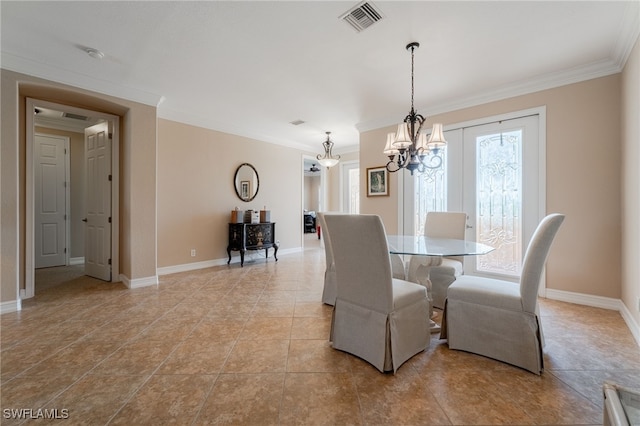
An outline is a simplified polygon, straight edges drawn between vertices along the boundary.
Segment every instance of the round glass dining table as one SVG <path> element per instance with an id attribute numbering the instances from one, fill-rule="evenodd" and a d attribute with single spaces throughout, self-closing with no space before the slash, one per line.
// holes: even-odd
<path id="1" fill-rule="evenodd" d="M 466 240 L 443 238 L 435 238 L 423 236 L 393 235 L 388 235 L 387 238 L 389 248 L 389 252 L 402 255 L 448 256 L 459 256 L 482 255 L 492 252 L 494 248 L 484 244 Z"/>
<path id="2" fill-rule="evenodd" d="M 494 248 L 485 244 L 464 240 L 444 238 L 437 238 L 422 236 L 392 235 L 388 235 L 387 240 L 389 248 L 389 252 L 393 254 L 404 255 L 427 256 L 461 256 L 482 255 L 492 252 Z M 430 327 L 432 333 L 440 331 L 440 326 L 430 318 Z M 430 287 L 428 287 L 428 292 L 430 292 Z"/>

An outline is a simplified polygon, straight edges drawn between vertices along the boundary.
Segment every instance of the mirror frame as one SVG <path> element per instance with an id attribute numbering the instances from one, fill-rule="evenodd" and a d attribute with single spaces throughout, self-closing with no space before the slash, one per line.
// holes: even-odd
<path id="1" fill-rule="evenodd" d="M 233 183 L 236 194 L 238 198 L 245 202 L 251 202 L 255 198 L 259 191 L 260 182 L 258 172 L 252 164 L 248 163 L 243 163 L 238 166 L 235 173 Z M 255 175 L 256 183 L 256 187 L 250 197 L 246 199 L 241 196 L 241 190 L 240 185 L 238 181 L 238 176 L 241 168 L 245 166 L 250 167 Z"/>

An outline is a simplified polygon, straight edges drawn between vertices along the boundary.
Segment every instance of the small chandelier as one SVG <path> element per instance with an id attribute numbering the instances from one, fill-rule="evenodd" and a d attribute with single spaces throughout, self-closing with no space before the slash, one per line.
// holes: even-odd
<path id="1" fill-rule="evenodd" d="M 388 133 L 386 144 L 383 151 L 389 158 L 386 168 L 390 172 L 396 172 L 402 169 L 407 169 L 413 174 L 416 170 L 421 173 L 428 169 L 434 169 L 442 166 L 442 158 L 439 154 L 439 149 L 447 144 L 443 134 L 442 124 L 435 123 L 428 139 L 426 134 L 421 132 L 425 119 L 422 115 L 416 113 L 414 106 L 414 50 L 419 47 L 418 41 L 407 44 L 406 49 L 411 51 L 411 110 L 402 123 L 398 124 L 397 133 Z"/>
<path id="2" fill-rule="evenodd" d="M 320 164 L 321 165 L 328 168 L 335 166 L 340 160 L 340 155 L 332 155 L 332 148 L 334 143 L 330 141 L 330 133 L 332 132 L 326 131 L 327 139 L 323 143 L 324 151 L 324 155 L 317 155 L 317 159 Z"/>

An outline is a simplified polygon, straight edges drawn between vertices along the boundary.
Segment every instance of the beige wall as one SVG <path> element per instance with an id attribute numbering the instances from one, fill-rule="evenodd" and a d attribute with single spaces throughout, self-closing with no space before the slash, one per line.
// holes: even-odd
<path id="1" fill-rule="evenodd" d="M 515 111 L 546 105 L 547 120 L 546 149 L 546 198 L 547 212 L 563 212 L 567 216 L 554 244 L 547 266 L 547 288 L 619 299 L 621 295 L 620 281 L 621 277 L 621 198 L 619 169 L 621 165 L 620 103 L 621 75 L 617 75 L 601 78 L 430 117 L 428 123 L 439 122 L 449 125 Z M 397 232 L 397 175 L 390 174 L 390 197 L 367 198 L 365 192 L 361 196 L 361 212 L 380 214 L 389 232 Z M 382 153 L 387 133 L 396 129 L 392 126 L 361 133 L 360 170 L 386 164 L 387 159 Z M 361 187 L 365 188 L 365 176 L 361 172 Z"/>
<path id="2" fill-rule="evenodd" d="M 121 273 L 132 280 L 155 276 L 155 268 L 226 257 L 228 211 L 235 207 L 259 209 L 266 205 L 277 225 L 277 236 L 283 248 L 295 248 L 301 246 L 302 218 L 299 212 L 302 200 L 301 152 L 253 140 L 164 120 L 156 120 L 156 108 L 7 71 L 1 69 L 2 85 L 0 180 L 3 201 L 0 210 L 0 303 L 16 300 L 18 288 L 24 285 L 24 237 L 25 97 L 31 97 L 114 114 L 121 116 L 120 183 L 120 255 Z M 623 73 L 434 116 L 429 120 L 452 124 L 544 105 L 547 109 L 547 212 L 565 212 L 567 218 L 553 248 L 547 269 L 547 288 L 621 299 L 640 323 L 637 306 L 640 295 L 640 229 L 636 220 L 640 215 L 640 133 L 638 126 L 640 89 L 639 48 L 637 43 Z M 388 159 L 381 153 L 387 131 L 395 130 L 391 127 L 361 133 L 360 154 L 343 155 L 342 161 L 359 158 L 361 171 L 361 188 L 366 188 L 365 168 L 384 165 Z M 363 189 L 361 196 L 361 213 L 380 213 L 390 233 L 397 230 L 397 211 L 396 176 L 391 174 L 389 197 L 367 198 Z M 237 198 L 232 186 L 233 172 L 241 162 L 253 163 L 260 174 L 261 190 L 255 200 L 247 205 Z M 339 210 L 339 169 L 338 165 L 328 172 L 329 200 L 328 210 Z M 197 249 L 197 258 L 190 257 L 191 248 Z M 158 231 L 156 235 L 156 204 Z"/>
<path id="3" fill-rule="evenodd" d="M 25 113 L 27 97 L 68 105 L 120 116 L 120 247 L 120 273 L 130 280 L 141 280 L 154 279 L 156 271 L 156 107 L 150 106 L 84 90 L 2 69 L 0 73 L 2 84 L 1 112 L 0 185 L 2 193 L 2 203 L 0 209 L 0 250 L 1 254 L 0 277 L 0 303 L 14 303 L 18 298 L 18 288 L 24 288 L 25 220 L 25 154 L 26 126 Z"/>
<path id="4" fill-rule="evenodd" d="M 640 215 L 640 41 L 637 41 L 625 67 L 622 77 L 622 184 L 622 194 L 623 200 L 622 207 L 622 286 L 621 293 L 622 300 L 635 321 L 640 328 L 640 225 L 639 221 Z"/>
<path id="5" fill-rule="evenodd" d="M 81 133 L 41 127 L 35 127 L 36 132 L 46 134 L 69 137 L 70 154 L 70 216 L 68 221 L 70 228 L 70 244 L 69 249 L 71 258 L 79 258 L 84 257 L 84 223 L 81 221 L 85 213 L 85 195 L 84 186 L 85 178 L 84 155 L 84 134 Z"/>
<path id="6" fill-rule="evenodd" d="M 159 119 L 158 127 L 158 267 L 176 266 L 196 262 L 227 259 L 228 226 L 231 210 L 237 207 L 241 210 L 268 208 L 271 212 L 271 221 L 276 222 L 276 239 L 280 241 L 280 250 L 301 248 L 302 242 L 302 192 L 303 172 L 300 166 L 304 152 L 255 140 L 166 120 Z M 259 192 L 252 202 L 244 202 L 237 197 L 232 183 L 237 166 L 245 162 L 252 164 L 258 172 L 260 184 Z M 190 249 L 196 249 L 196 257 L 190 257 Z M 238 253 L 234 251 L 233 256 L 237 258 Z"/>

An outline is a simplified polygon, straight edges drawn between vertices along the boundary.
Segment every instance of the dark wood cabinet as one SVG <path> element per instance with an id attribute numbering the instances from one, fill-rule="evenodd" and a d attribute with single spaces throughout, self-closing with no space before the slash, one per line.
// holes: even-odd
<path id="1" fill-rule="evenodd" d="M 241 258 L 241 267 L 244 263 L 244 255 L 247 250 L 265 250 L 265 255 L 268 259 L 268 254 L 269 248 L 274 248 L 274 258 L 277 262 L 277 255 L 278 245 L 275 236 L 275 222 L 269 222 L 265 223 L 229 223 L 229 237 L 227 250 L 229 258 L 228 265 L 231 260 L 231 251 L 239 251 Z"/>

